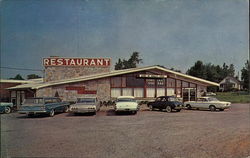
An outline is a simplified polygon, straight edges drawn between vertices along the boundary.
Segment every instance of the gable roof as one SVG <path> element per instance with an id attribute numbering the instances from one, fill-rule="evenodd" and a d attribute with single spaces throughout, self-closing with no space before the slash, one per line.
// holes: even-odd
<path id="1" fill-rule="evenodd" d="M 227 82 L 224 80 L 229 79 L 230 79 L 238 83 L 239 85 L 241 82 L 239 80 L 234 77 L 230 76 L 228 76 L 224 78 L 219 84 L 225 84 Z"/>
<path id="2" fill-rule="evenodd" d="M 110 72 L 95 74 L 86 76 L 82 76 L 69 79 L 65 79 L 61 80 L 46 82 L 33 83 L 20 85 L 13 87 L 7 89 L 26 89 L 24 88 L 38 89 L 46 87 L 58 85 L 71 83 L 85 81 L 103 78 L 115 76 L 125 74 L 131 73 L 148 70 L 156 69 L 170 73 L 175 74 L 175 75 L 199 81 L 210 86 L 219 86 L 219 84 L 217 83 L 206 80 L 188 75 L 170 70 L 159 66 L 149 66 L 145 67 L 135 68 L 120 70 L 115 70 Z"/>

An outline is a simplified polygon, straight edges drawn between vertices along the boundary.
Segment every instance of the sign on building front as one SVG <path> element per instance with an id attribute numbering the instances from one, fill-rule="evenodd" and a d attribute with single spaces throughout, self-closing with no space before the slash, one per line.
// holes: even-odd
<path id="1" fill-rule="evenodd" d="M 110 66 L 111 62 L 111 59 L 109 58 L 59 58 L 55 57 L 57 58 L 44 58 L 43 61 L 43 65 L 46 66 L 96 66 L 105 67 Z"/>

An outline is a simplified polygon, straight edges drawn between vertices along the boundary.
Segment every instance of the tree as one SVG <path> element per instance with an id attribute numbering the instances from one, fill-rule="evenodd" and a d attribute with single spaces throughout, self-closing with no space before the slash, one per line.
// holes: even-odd
<path id="1" fill-rule="evenodd" d="M 249 83 L 250 85 L 249 81 L 250 69 L 250 64 L 248 60 L 247 61 L 245 64 L 245 68 L 244 66 L 243 69 L 241 71 L 241 78 L 243 82 L 243 88 L 248 89 L 249 92 Z"/>
<path id="2" fill-rule="evenodd" d="M 20 74 L 17 74 L 14 78 L 10 78 L 10 79 L 17 80 L 24 80 Z"/>
<path id="3" fill-rule="evenodd" d="M 116 62 L 115 66 L 115 70 L 121 70 L 123 66 L 123 63 L 119 57 L 117 64 Z"/>
<path id="4" fill-rule="evenodd" d="M 170 70 L 177 72 L 180 72 L 181 74 L 181 70 L 174 69 L 173 66 Z"/>
<path id="5" fill-rule="evenodd" d="M 205 70 L 205 66 L 202 61 L 198 60 L 195 64 L 196 65 L 192 66 L 189 70 L 188 68 L 187 74 L 190 75 L 201 78 L 206 78 Z"/>
<path id="6" fill-rule="evenodd" d="M 42 78 L 38 75 L 34 74 L 29 74 L 28 76 L 27 74 L 27 79 L 31 79 Z"/>
<path id="7" fill-rule="evenodd" d="M 138 64 L 142 63 L 142 59 L 139 58 L 139 52 L 133 52 L 129 59 L 127 60 L 123 59 L 122 61 L 119 57 L 117 64 L 116 62 L 115 66 L 115 70 L 127 69 L 132 68 L 136 68 Z"/>

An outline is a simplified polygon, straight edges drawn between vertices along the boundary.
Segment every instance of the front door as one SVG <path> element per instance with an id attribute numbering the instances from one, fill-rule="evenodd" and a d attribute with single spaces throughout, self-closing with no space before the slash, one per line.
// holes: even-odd
<path id="1" fill-rule="evenodd" d="M 196 89 L 194 88 L 183 88 L 183 92 L 182 90 L 183 94 L 183 102 L 188 101 L 195 101 L 196 99 Z"/>

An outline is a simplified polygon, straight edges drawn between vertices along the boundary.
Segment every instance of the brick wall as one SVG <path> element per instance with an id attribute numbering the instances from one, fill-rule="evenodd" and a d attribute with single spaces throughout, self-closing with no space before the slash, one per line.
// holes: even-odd
<path id="1" fill-rule="evenodd" d="M 49 67 L 45 67 L 45 82 L 57 80 L 67 79 L 75 77 L 83 76 L 100 73 L 107 72 L 111 71 L 110 70 L 110 66 L 108 67 L 93 67 L 75 66 L 47 66 Z"/>
<path id="2" fill-rule="evenodd" d="M 101 101 L 106 101 L 110 100 L 110 82 L 109 78 L 104 78 L 102 79 L 94 80 L 82 82 L 75 83 L 69 84 L 60 85 L 51 87 L 42 88 L 37 90 L 36 95 L 38 97 L 54 97 L 56 93 L 57 92 L 60 98 L 61 98 L 65 101 L 75 101 L 77 97 L 80 97 L 97 96 L 97 98 Z M 84 93 L 81 93 L 81 88 L 83 88 L 84 89 Z M 96 94 L 91 94 L 88 92 L 96 92 Z M 80 90 L 72 90 L 70 89 L 75 89 L 73 88 L 78 89 Z"/>

